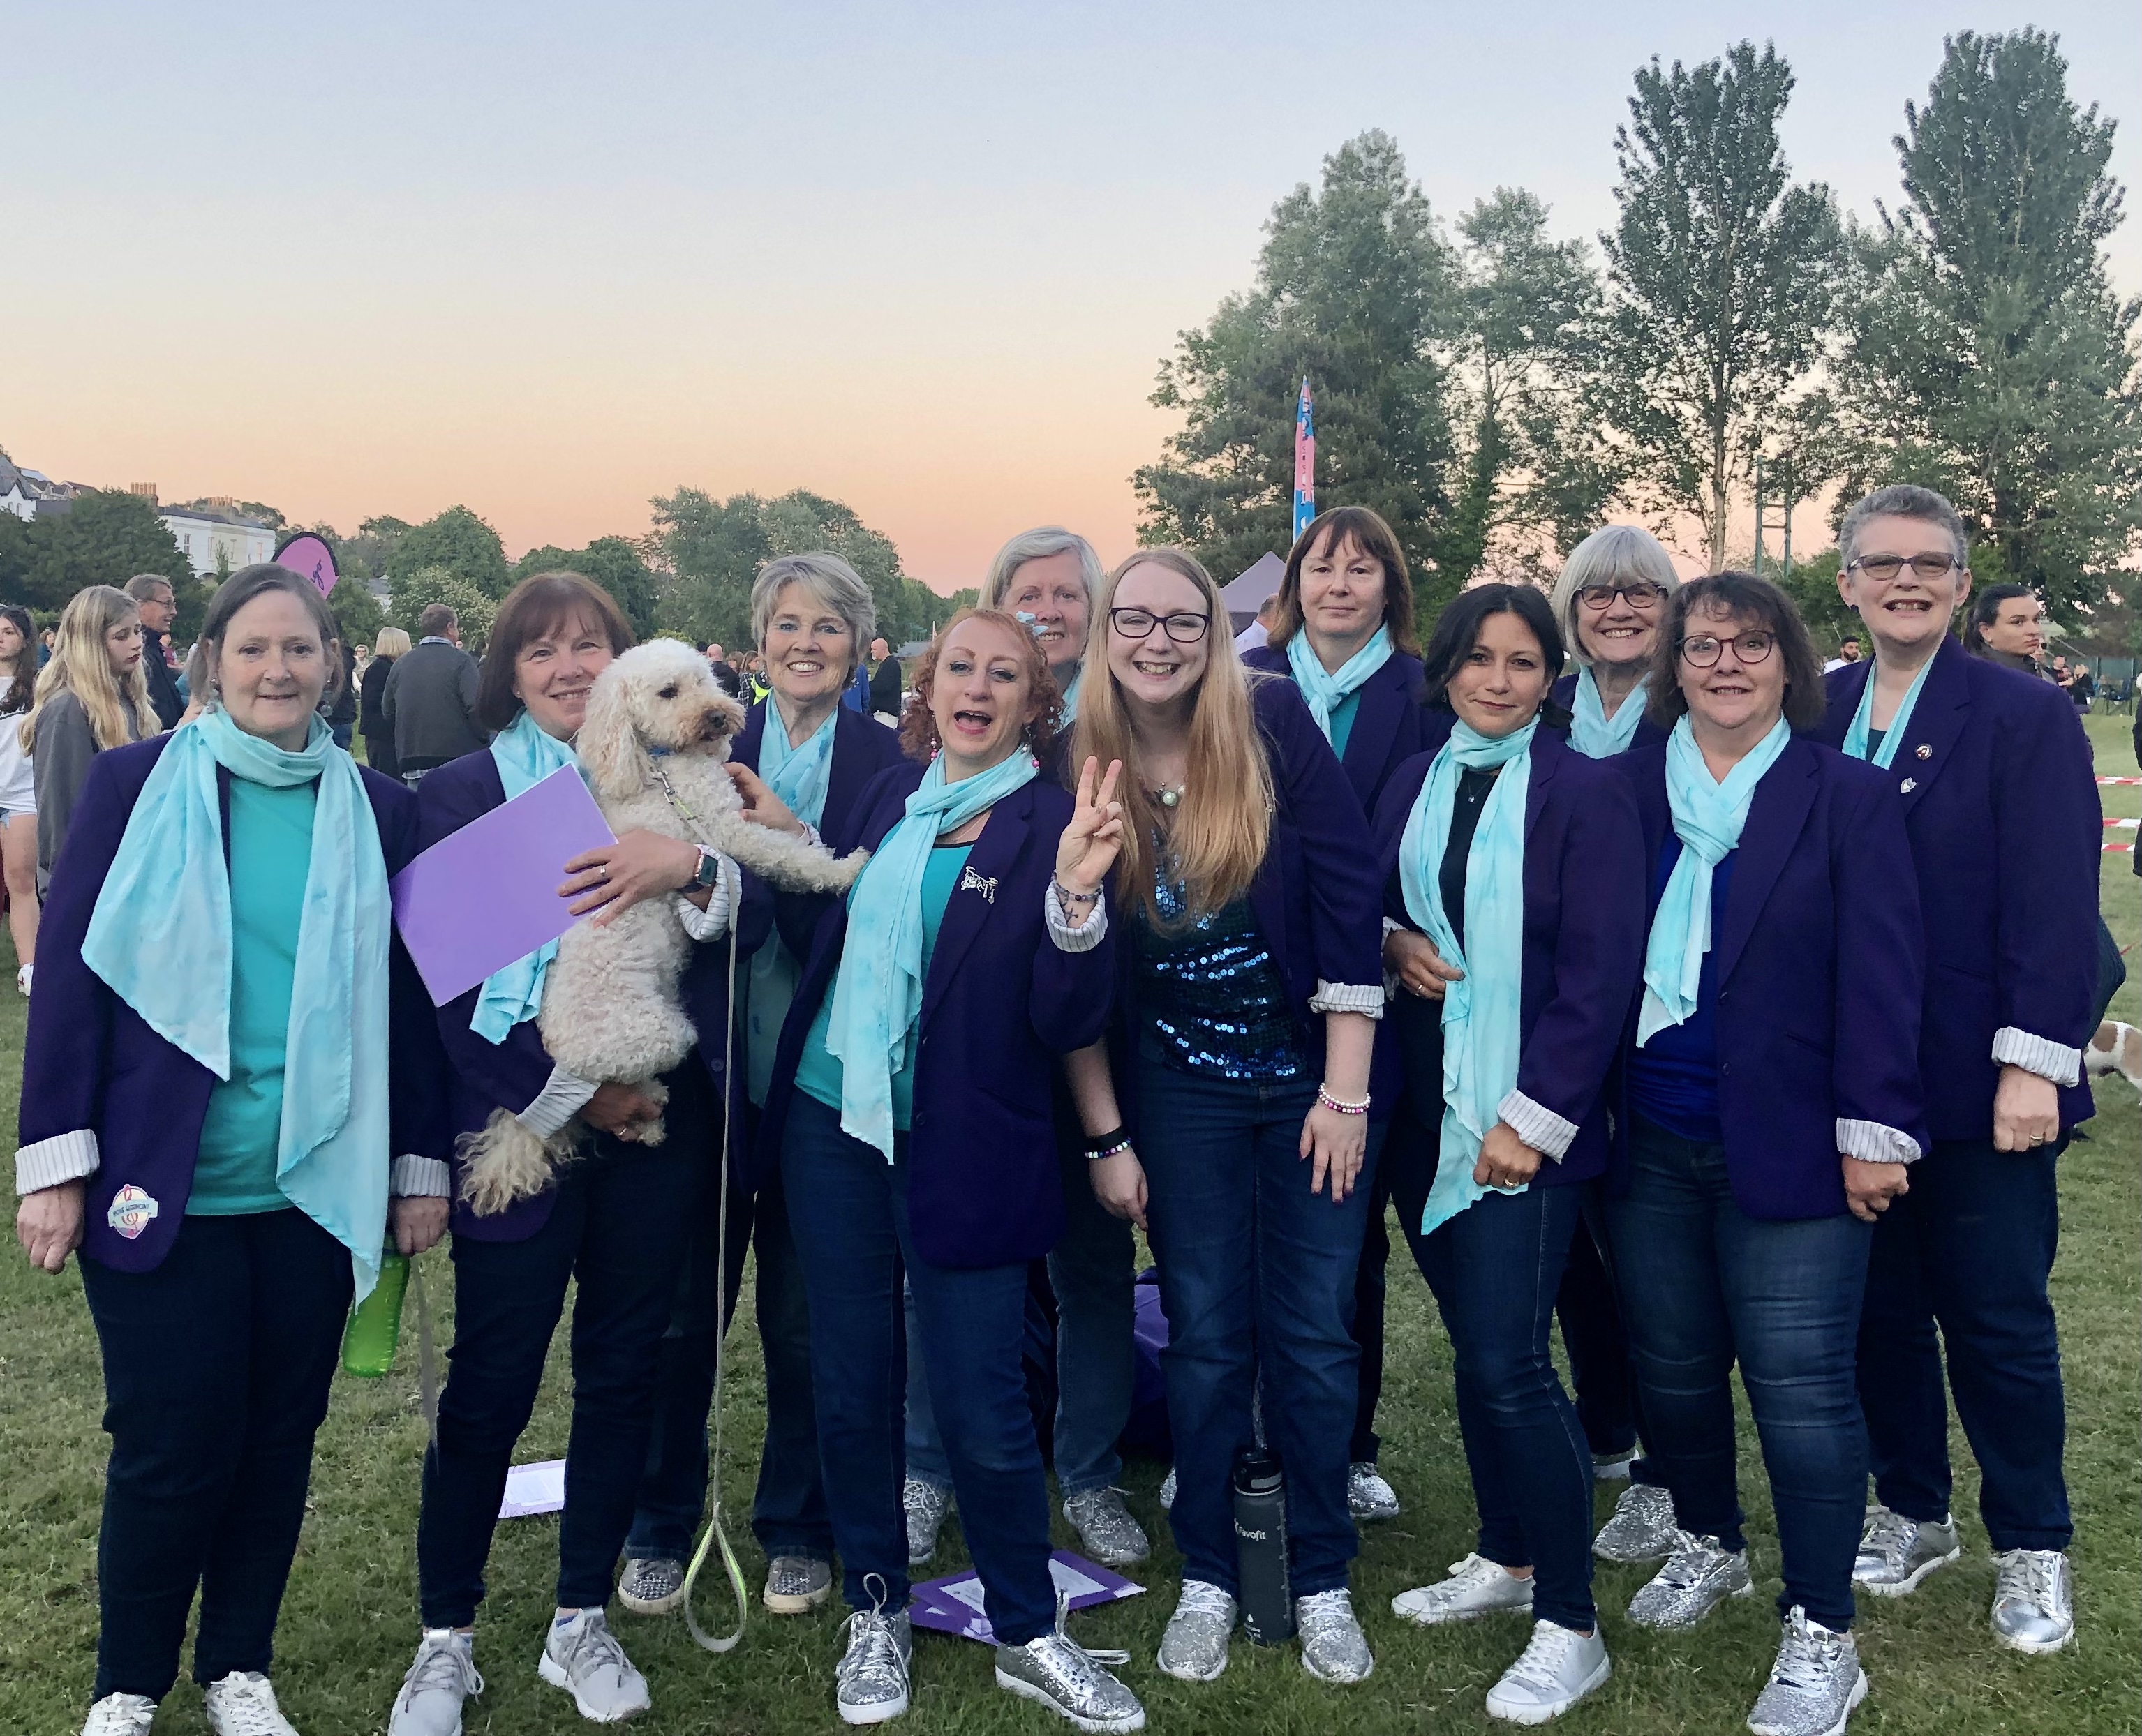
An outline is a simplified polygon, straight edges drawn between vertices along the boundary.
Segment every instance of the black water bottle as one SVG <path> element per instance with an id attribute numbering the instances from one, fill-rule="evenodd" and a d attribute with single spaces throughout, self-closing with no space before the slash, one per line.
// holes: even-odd
<path id="1" fill-rule="evenodd" d="M 1237 1459 L 1233 1480 L 1233 1518 L 1237 1546 L 1241 1611 L 1246 1630 L 1255 1643 L 1269 1645 L 1286 1643 L 1296 1632 L 1290 1586 L 1283 1472 L 1276 1458 L 1261 1448 L 1243 1451 Z"/>

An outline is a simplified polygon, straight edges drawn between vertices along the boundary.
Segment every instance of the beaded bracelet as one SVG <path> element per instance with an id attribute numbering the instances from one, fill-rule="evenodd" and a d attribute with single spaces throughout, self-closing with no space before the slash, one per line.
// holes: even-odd
<path id="1" fill-rule="evenodd" d="M 1064 886 L 1060 880 L 1052 880 L 1059 900 L 1067 905 L 1092 905 L 1098 902 L 1101 894 L 1098 889 L 1088 893 L 1079 893 L 1072 891 Z"/>
<path id="2" fill-rule="evenodd" d="M 1089 1156 L 1118 1148 L 1129 1142 L 1127 1127 L 1120 1122 L 1115 1128 L 1101 1135 L 1086 1137 L 1083 1142 L 1083 1147 Z"/>
<path id="3" fill-rule="evenodd" d="M 1320 1085 L 1317 1099 L 1322 1106 L 1342 1115 L 1355 1116 L 1366 1114 L 1370 1106 L 1370 1098 L 1365 1096 L 1357 1102 L 1350 1102 L 1335 1097 L 1327 1087 Z"/>
<path id="4" fill-rule="evenodd" d="M 1089 1162 L 1097 1162 L 1107 1160 L 1131 1151 L 1134 1143 L 1127 1137 L 1102 1149 L 1088 1149 L 1087 1157 Z"/>

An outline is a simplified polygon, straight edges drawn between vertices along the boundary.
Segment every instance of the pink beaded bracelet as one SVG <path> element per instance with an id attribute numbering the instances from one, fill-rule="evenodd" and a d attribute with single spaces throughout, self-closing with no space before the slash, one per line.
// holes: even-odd
<path id="1" fill-rule="evenodd" d="M 1336 1112 L 1348 1116 L 1365 1115 L 1368 1112 L 1371 1100 L 1366 1096 L 1358 1102 L 1350 1102 L 1337 1097 L 1325 1087 L 1320 1086 L 1318 1092 L 1318 1101 L 1323 1106 Z"/>

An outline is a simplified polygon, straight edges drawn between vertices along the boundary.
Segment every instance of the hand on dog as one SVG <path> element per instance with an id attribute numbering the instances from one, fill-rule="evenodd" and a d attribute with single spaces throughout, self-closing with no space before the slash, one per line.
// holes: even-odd
<path id="1" fill-rule="evenodd" d="M 610 1082 L 602 1083 L 579 1112 L 581 1118 L 600 1131 L 628 1142 L 634 1138 L 638 1127 L 659 1118 L 662 1108 L 634 1085 Z"/>
<path id="2" fill-rule="evenodd" d="M 1868 1162 L 1845 1154 L 1842 1157 L 1843 1179 L 1850 1211 L 1866 1222 L 1875 1222 L 1893 1199 L 1908 1191 L 1908 1165 L 1895 1162 Z"/>
<path id="3" fill-rule="evenodd" d="M 577 856 L 564 866 L 569 878 L 559 889 L 560 896 L 574 900 L 568 907 L 575 918 L 597 913 L 596 926 L 605 925 L 639 902 L 682 890 L 691 884 L 698 870 L 700 857 L 696 846 L 644 830 L 628 832 L 611 846 Z"/>
<path id="4" fill-rule="evenodd" d="M 743 803 L 746 820 L 800 838 L 806 835 L 805 825 L 753 770 L 733 760 L 724 762 L 723 768 L 731 777 Z"/>

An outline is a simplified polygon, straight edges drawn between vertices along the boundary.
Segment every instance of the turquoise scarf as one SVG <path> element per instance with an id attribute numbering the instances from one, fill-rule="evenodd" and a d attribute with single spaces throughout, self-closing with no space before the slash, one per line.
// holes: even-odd
<path id="1" fill-rule="evenodd" d="M 948 784 L 941 752 L 932 762 L 906 806 L 905 816 L 886 835 L 848 895 L 846 934 L 828 1023 L 827 1051 L 843 1064 L 842 1131 L 892 1157 L 895 1145 L 891 1079 L 903 1058 L 907 1032 L 919 1016 L 923 999 L 921 885 L 936 837 L 956 829 L 1034 779 L 1039 769 L 1033 756 L 1022 748 L 984 772 Z"/>
<path id="2" fill-rule="evenodd" d="M 471 1022 L 471 1031 L 494 1044 L 504 1043 L 514 1026 L 535 1017 L 540 1009 L 547 970 L 558 953 L 558 943 L 555 940 L 487 977 L 482 985 Z M 572 747 L 543 732 L 524 708 L 510 727 L 494 738 L 490 747 L 508 801 L 560 769 L 578 764 Z"/>
<path id="3" fill-rule="evenodd" d="M 1645 683 L 1641 682 L 1626 697 L 1611 719 L 1606 717 L 1593 670 L 1588 666 L 1581 669 L 1577 680 L 1569 740 L 1572 747 L 1587 757 L 1602 760 L 1627 750 L 1646 711 Z"/>
<path id="4" fill-rule="evenodd" d="M 1646 955 L 1637 1040 L 1640 1048 L 1661 1029 L 1685 1023 L 1696 1005 L 1703 957 L 1710 949 L 1712 870 L 1737 846 L 1758 785 L 1790 742 L 1792 732 L 1782 716 L 1762 742 L 1733 767 L 1721 784 L 1711 777 L 1685 714 L 1670 735 L 1666 755 L 1667 786 L 1672 825 L 1683 846 L 1652 920 Z"/>
<path id="5" fill-rule="evenodd" d="M 747 1089 L 750 1102 L 763 1107 L 770 1089 L 780 1027 L 800 984 L 801 969 L 776 930 L 752 956 L 739 994 L 746 1023 Z M 777 697 L 767 700 L 757 769 L 772 791 L 797 817 L 815 826 L 822 826 L 829 787 L 837 708 L 800 747 L 791 747 Z"/>
<path id="6" fill-rule="evenodd" d="M 767 699 L 757 769 L 767 785 L 797 818 L 815 827 L 822 824 L 829 788 L 834 733 L 838 718 L 838 708 L 829 713 L 822 724 L 799 747 L 791 747 L 787 727 L 782 716 L 777 694 Z"/>
<path id="7" fill-rule="evenodd" d="M 1942 649 L 1938 645 L 1917 674 L 1893 716 L 1878 748 L 1871 755 L 1871 763 L 1885 769 L 1892 765 L 1921 692 Z M 1869 669 L 1861 698 L 1842 745 L 1842 751 L 1849 757 L 1868 761 L 1872 709 L 1879 669 L 1878 661 Z"/>
<path id="8" fill-rule="evenodd" d="M 1082 662 L 1074 670 L 1069 683 L 1062 691 L 1061 722 L 1063 727 L 1067 728 L 1076 720 L 1080 692 L 1083 683 L 1083 669 Z"/>
<path id="9" fill-rule="evenodd" d="M 1345 698 L 1356 691 L 1386 663 L 1394 651 L 1387 624 L 1380 626 L 1368 642 L 1335 672 L 1327 672 L 1310 644 L 1305 629 L 1296 632 L 1286 648 L 1291 672 L 1320 730 L 1329 741 L 1332 732 L 1332 713 Z"/>
<path id="10" fill-rule="evenodd" d="M 313 839 L 300 921 L 277 1155 L 276 1184 L 287 1198 L 349 1249 L 360 1300 L 376 1282 L 384 1236 L 390 1161 L 387 964 L 392 924 L 388 884 L 377 824 L 356 763 L 315 718 L 305 749 L 294 753 L 242 731 L 219 708 L 177 729 L 142 787 L 98 898 L 81 952 L 85 963 L 158 1034 L 224 1080 L 228 1080 L 234 938 L 217 770 L 274 788 L 317 782 Z"/>
<path id="11" fill-rule="evenodd" d="M 1460 721 L 1435 759 L 1413 806 L 1402 838 L 1399 865 L 1404 907 L 1446 960 L 1466 973 L 1447 987 L 1443 1005 L 1444 1102 L 1438 1163 L 1421 1229 L 1427 1235 L 1488 1192 L 1473 1179 L 1484 1136 L 1499 1120 L 1499 1105 L 1518 1079 L 1521 1031 L 1524 832 L 1535 720 L 1498 739 L 1483 737 Z M 1449 841 L 1461 769 L 1504 767 L 1487 800 L 1468 856 L 1464 915 L 1468 948 L 1462 949 L 1441 900 L 1440 868 Z"/>

